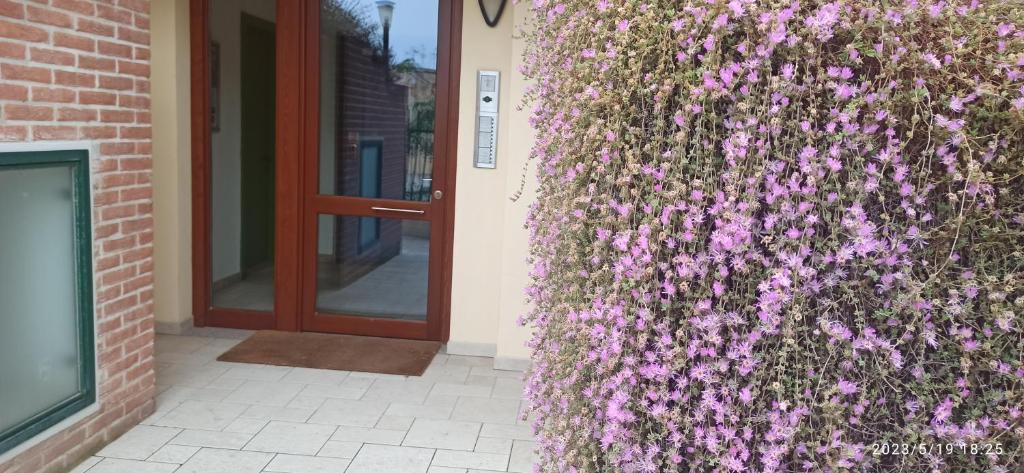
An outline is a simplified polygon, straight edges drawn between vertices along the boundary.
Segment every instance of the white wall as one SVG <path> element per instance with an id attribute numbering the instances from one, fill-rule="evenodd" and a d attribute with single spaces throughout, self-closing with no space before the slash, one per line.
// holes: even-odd
<path id="1" fill-rule="evenodd" d="M 453 265 L 451 329 L 448 351 L 452 353 L 498 357 L 496 364 L 500 367 L 521 367 L 529 354 L 525 346 L 530 330 L 516 325 L 516 318 L 528 309 L 524 294 L 527 281 L 525 216 L 535 188 L 533 169 L 527 171 L 528 186 L 522 199 L 511 203 L 510 198 L 519 188 L 523 171 L 533 139 L 527 120 L 527 112 L 515 110 L 521 102 L 524 80 L 517 71 L 522 51 L 522 40 L 514 39 L 514 23 L 522 23 L 528 12 L 528 5 L 524 3 L 508 9 L 496 28 L 488 28 L 482 19 L 476 0 L 464 0 L 456 208 Z M 501 75 L 497 169 L 473 168 L 473 152 L 475 143 L 476 84 L 478 70 L 499 70 Z"/>
<path id="2" fill-rule="evenodd" d="M 240 125 L 241 119 L 240 54 L 240 18 L 242 12 L 273 22 L 275 18 L 275 0 L 215 0 L 210 2 L 209 22 L 211 40 L 220 43 L 220 108 L 221 114 L 220 131 L 211 133 L 211 207 L 212 281 L 216 281 L 240 272 L 241 214 L 241 188 Z"/>
<path id="3" fill-rule="evenodd" d="M 152 76 L 153 148 L 154 228 L 154 302 L 157 327 L 159 331 L 176 333 L 191 322 L 191 200 L 190 81 L 189 0 L 154 0 L 151 7 Z"/>

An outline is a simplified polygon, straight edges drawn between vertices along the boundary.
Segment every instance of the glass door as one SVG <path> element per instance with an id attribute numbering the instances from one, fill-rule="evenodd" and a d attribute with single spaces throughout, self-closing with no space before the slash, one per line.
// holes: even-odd
<path id="1" fill-rule="evenodd" d="M 420 0 L 413 2 L 315 0 L 307 17 L 307 63 L 316 66 L 306 68 L 306 116 L 303 198 L 302 330 L 420 339 L 441 339 L 440 313 L 445 232 L 444 138 L 446 134 L 447 48 L 448 35 L 438 33 L 449 8 L 436 0 Z"/>

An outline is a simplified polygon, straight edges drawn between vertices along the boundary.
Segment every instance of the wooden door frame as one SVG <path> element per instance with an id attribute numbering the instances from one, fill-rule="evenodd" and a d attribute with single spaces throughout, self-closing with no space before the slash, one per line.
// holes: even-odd
<path id="1" fill-rule="evenodd" d="M 301 126 L 297 119 L 301 117 L 300 93 L 302 84 L 297 55 L 288 52 L 301 50 L 302 13 L 296 2 L 281 0 L 276 3 L 275 33 L 277 46 L 275 50 L 276 69 L 275 212 L 274 293 L 274 311 L 270 312 L 213 307 L 211 272 L 211 145 L 209 87 L 210 65 L 207 45 L 210 39 L 209 24 L 209 0 L 190 0 L 190 40 L 192 191 L 192 243 L 193 317 L 194 325 L 251 329 L 298 330 L 298 254 L 299 237 L 296 232 L 282 229 L 297 228 L 299 221 L 299 170 L 297 165 Z"/>
<path id="2" fill-rule="evenodd" d="M 424 202 L 346 197 L 343 203 L 335 196 L 320 196 L 318 189 L 320 131 L 319 127 L 320 55 L 320 9 L 318 0 L 305 0 L 305 42 L 302 69 L 306 74 L 303 90 L 308 91 L 305 100 L 303 163 L 304 192 L 302 262 L 301 272 L 303 283 L 300 298 L 300 325 L 317 316 L 315 304 L 316 295 L 317 233 L 318 213 L 379 217 L 394 217 L 383 213 L 368 211 L 369 204 L 419 210 L 425 212 L 418 216 L 403 216 L 402 219 L 432 221 L 431 234 L 440 240 L 440 245 L 432 245 L 428 271 L 437 279 L 429 281 L 427 314 L 437 314 L 425 322 L 332 314 L 321 319 L 321 326 L 330 326 L 330 331 L 341 331 L 348 334 L 447 341 L 449 337 L 455 198 L 455 181 L 457 165 L 458 111 L 461 48 L 462 4 L 460 0 L 439 0 L 437 59 L 434 157 L 434 175 L 445 193 L 440 201 Z"/>
<path id="3" fill-rule="evenodd" d="M 211 141 L 209 117 L 209 13 L 209 0 L 190 0 L 192 204 L 192 265 L 194 325 L 254 329 L 301 330 L 301 302 L 299 281 L 302 277 L 304 218 L 303 196 L 305 161 L 318 156 L 319 136 L 317 107 L 309 107 L 310 101 L 319 99 L 319 89 L 309 87 L 311 81 L 318 86 L 319 75 L 319 37 L 319 24 L 309 25 L 320 18 L 317 0 L 294 1 L 278 0 L 276 8 L 276 54 L 275 227 L 274 313 L 212 307 L 211 254 Z M 435 117 L 435 156 L 442 156 L 440 169 L 435 167 L 434 174 L 445 177 L 445 195 L 437 207 L 442 214 L 439 226 L 443 242 L 441 254 L 435 255 L 441 263 L 436 324 L 429 327 L 425 338 L 445 342 L 449 339 L 456 184 L 463 5 L 462 0 L 440 0 L 438 46 L 437 93 Z M 394 333 L 400 337 L 414 334 Z"/>

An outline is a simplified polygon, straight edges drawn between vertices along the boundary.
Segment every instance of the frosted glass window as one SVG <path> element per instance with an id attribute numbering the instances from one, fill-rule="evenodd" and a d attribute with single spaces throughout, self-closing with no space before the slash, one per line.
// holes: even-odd
<path id="1" fill-rule="evenodd" d="M 91 276 L 88 270 L 88 201 L 80 180 L 84 176 L 85 154 L 76 152 L 0 153 L 0 307 L 0 453 L 92 402 L 93 390 L 92 325 L 91 313 L 83 315 L 83 310 L 91 305 Z"/>

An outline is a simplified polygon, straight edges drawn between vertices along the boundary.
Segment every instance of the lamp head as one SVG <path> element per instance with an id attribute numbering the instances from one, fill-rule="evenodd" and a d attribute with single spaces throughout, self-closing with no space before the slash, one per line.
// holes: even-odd
<path id="1" fill-rule="evenodd" d="M 393 0 L 378 0 L 375 2 L 379 15 L 380 21 L 384 29 L 390 29 L 395 3 Z"/>

